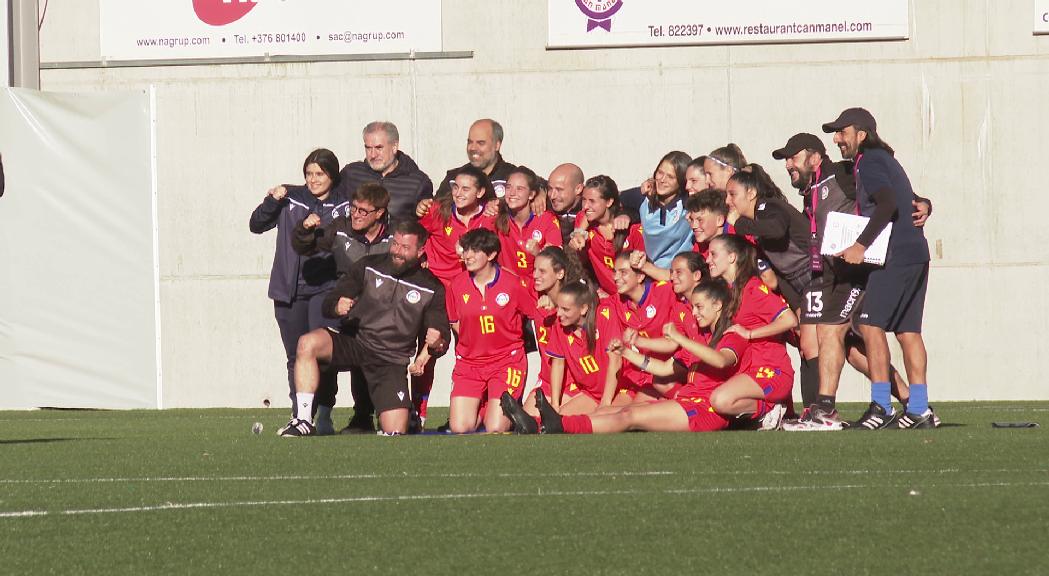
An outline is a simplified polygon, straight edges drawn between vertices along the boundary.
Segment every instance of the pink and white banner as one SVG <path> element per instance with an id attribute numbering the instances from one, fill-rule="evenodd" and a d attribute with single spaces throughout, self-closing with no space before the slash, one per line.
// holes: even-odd
<path id="1" fill-rule="evenodd" d="M 421 52 L 442 51 L 442 0 L 390 0 L 378 3 L 354 0 L 100 0 L 101 56 L 107 60 L 153 60 L 234 58 L 291 55 L 297 56 Z"/>
<path id="2" fill-rule="evenodd" d="M 548 48 L 594 48 L 601 47 L 814 42 L 905 39 L 909 37 L 909 0 L 881 0 L 877 2 L 844 2 L 840 0 L 737 0 L 730 2 L 707 0 L 548 0 Z"/>

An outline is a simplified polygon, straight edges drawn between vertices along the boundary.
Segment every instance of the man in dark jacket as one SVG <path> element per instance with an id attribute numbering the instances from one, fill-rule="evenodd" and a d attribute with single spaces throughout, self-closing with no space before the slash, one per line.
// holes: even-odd
<path id="1" fill-rule="evenodd" d="M 450 329 L 445 306 L 444 287 L 433 274 L 418 265 L 428 233 L 416 222 L 407 221 L 396 226 L 388 255 L 373 255 L 362 258 L 325 298 L 324 311 L 327 316 L 341 319 L 341 329 L 316 329 L 300 338 L 295 369 L 296 399 L 299 417 L 293 419 L 277 433 L 282 436 L 309 436 L 317 434 L 310 415 L 319 380 L 321 363 L 339 371 L 359 367 L 364 373 L 383 433 L 392 435 L 407 433 L 411 403 L 408 385 L 408 363 L 415 352 L 418 335 L 425 333 L 427 352 L 440 353 L 450 340 Z"/>
<path id="2" fill-rule="evenodd" d="M 411 157 L 399 150 L 399 131 L 392 122 L 370 122 L 363 130 L 365 159 L 346 165 L 341 172 L 341 181 L 337 191 L 352 201 L 355 192 L 362 183 L 376 181 L 387 189 L 390 195 L 388 211 L 391 226 L 396 226 L 399 222 L 407 220 L 416 221 L 415 210 L 419 201 L 433 197 L 433 185 L 429 177 L 422 171 Z"/>
<path id="3" fill-rule="evenodd" d="M 506 179 L 516 166 L 505 161 L 502 157 L 500 152 L 504 134 L 502 126 L 496 121 L 489 119 L 479 119 L 472 124 L 469 131 L 466 149 L 468 160 L 466 165 L 448 170 L 437 190 L 436 197 L 441 197 L 450 193 L 452 184 L 459 171 L 469 165 L 473 166 L 484 171 L 491 181 L 499 199 L 504 195 Z"/>

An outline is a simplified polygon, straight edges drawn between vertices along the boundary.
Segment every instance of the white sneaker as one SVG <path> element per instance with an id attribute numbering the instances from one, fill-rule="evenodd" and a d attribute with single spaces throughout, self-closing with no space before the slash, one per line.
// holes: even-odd
<path id="1" fill-rule="evenodd" d="M 759 431 L 767 431 L 780 429 L 782 424 L 784 415 L 786 412 L 786 406 L 782 404 L 775 404 L 762 419 Z"/>

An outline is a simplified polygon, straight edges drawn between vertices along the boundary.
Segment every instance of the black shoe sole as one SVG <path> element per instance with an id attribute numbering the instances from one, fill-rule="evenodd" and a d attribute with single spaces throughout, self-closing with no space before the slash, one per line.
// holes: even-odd
<path id="1" fill-rule="evenodd" d="M 508 392 L 504 392 L 500 398 L 500 406 L 503 413 L 511 422 L 513 427 L 513 432 L 517 434 L 535 434 L 539 433 L 538 426 L 534 421 L 517 403 Z"/>

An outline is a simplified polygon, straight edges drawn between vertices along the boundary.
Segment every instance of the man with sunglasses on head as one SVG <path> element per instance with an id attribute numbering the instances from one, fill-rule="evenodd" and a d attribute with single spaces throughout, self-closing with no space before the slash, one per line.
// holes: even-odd
<path id="1" fill-rule="evenodd" d="M 321 252 L 330 252 L 334 257 L 339 278 L 347 274 L 355 263 L 366 255 L 388 253 L 391 236 L 388 209 L 390 202 L 390 193 L 376 181 L 362 183 L 354 192 L 353 199 L 344 213 L 338 216 L 326 227 L 322 227 L 319 216 L 311 215 L 298 224 L 292 238 L 292 245 L 297 253 L 306 256 Z M 373 417 L 374 409 L 364 374 L 358 367 L 351 371 L 351 391 L 354 401 L 354 416 L 341 433 L 375 433 Z M 320 388 L 317 393 L 318 416 L 317 421 L 318 431 L 327 432 L 330 425 L 330 417 L 324 419 L 334 405 L 337 391 Z"/>

